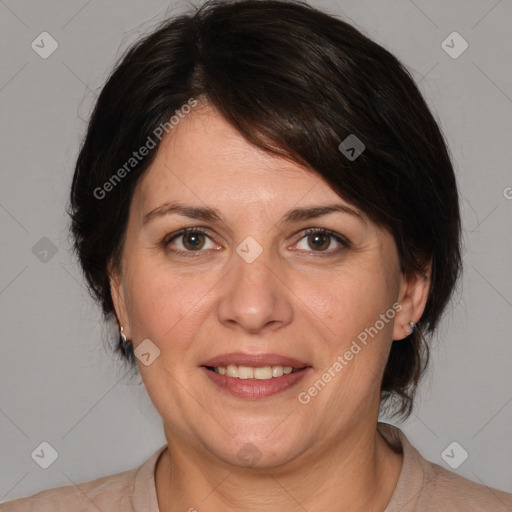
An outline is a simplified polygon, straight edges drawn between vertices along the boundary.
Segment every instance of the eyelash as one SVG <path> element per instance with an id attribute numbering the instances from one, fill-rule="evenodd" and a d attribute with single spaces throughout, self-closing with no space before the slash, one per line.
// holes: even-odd
<path id="1" fill-rule="evenodd" d="M 334 250 L 316 251 L 312 250 L 309 252 L 321 257 L 326 257 L 335 255 L 344 250 L 351 248 L 351 242 L 345 237 L 339 234 L 324 228 L 308 228 L 303 231 L 299 241 L 312 234 L 320 234 L 330 237 L 340 244 L 341 246 Z M 172 249 L 169 246 L 173 241 L 189 233 L 202 233 L 213 242 L 212 238 L 204 228 L 196 227 L 191 227 L 189 228 L 185 228 L 167 237 L 163 241 L 163 245 L 165 249 L 177 254 L 189 257 L 197 257 L 197 253 L 206 252 L 203 250 L 191 251 L 187 251 Z"/>

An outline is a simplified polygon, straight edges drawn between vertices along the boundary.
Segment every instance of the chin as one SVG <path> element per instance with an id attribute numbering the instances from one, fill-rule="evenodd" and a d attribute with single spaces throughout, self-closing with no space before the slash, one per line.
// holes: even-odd
<path id="1" fill-rule="evenodd" d="M 210 440 L 209 450 L 213 455 L 227 464 L 240 468 L 249 468 L 266 470 L 280 467 L 294 460 L 306 449 L 304 436 L 298 432 L 294 435 L 283 429 L 279 436 L 273 434 L 271 429 L 265 429 L 264 432 L 271 432 L 271 434 L 254 435 L 249 433 L 245 435 L 238 434 L 235 438 L 225 438 L 218 444 L 212 445 Z M 248 429 L 246 424 L 243 429 Z"/>

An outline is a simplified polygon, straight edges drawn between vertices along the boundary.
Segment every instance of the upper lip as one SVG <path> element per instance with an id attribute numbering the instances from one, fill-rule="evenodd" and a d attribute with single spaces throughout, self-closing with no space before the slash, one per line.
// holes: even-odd
<path id="1" fill-rule="evenodd" d="M 251 367 L 276 366 L 287 366 L 299 369 L 310 366 L 308 364 L 295 358 L 285 356 L 276 354 L 258 354 L 236 353 L 230 353 L 228 354 L 222 354 L 203 362 L 200 366 L 218 367 L 220 366 L 225 367 L 229 365 L 237 365 Z"/>

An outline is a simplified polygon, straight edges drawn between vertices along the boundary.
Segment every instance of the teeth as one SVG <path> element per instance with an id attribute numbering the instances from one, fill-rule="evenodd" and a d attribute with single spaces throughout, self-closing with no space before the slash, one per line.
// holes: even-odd
<path id="1" fill-rule="evenodd" d="M 265 366 L 256 368 L 238 365 L 229 365 L 226 367 L 220 366 L 214 368 L 214 371 L 219 374 L 241 379 L 246 379 L 267 380 L 273 378 L 280 377 L 284 374 L 289 374 L 298 370 L 288 366 Z"/>
<path id="2" fill-rule="evenodd" d="M 234 365 L 228 365 L 226 371 L 227 369 L 226 374 L 230 377 L 234 377 L 238 378 L 238 367 Z"/>
<path id="3" fill-rule="evenodd" d="M 255 379 L 264 380 L 272 378 L 273 374 L 272 371 L 272 367 L 268 366 L 264 367 L 261 367 L 255 368 L 253 373 Z"/>
<path id="4" fill-rule="evenodd" d="M 279 377 L 283 375 L 284 373 L 284 368 L 280 366 L 273 366 L 272 369 L 272 376 L 275 377 Z"/>
<path id="5" fill-rule="evenodd" d="M 238 378 L 241 379 L 253 379 L 254 377 L 254 369 L 251 367 L 238 366 Z"/>

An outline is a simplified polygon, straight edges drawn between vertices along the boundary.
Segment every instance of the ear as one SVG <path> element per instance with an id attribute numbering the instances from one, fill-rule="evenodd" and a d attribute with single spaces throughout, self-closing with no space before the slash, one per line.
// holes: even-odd
<path id="1" fill-rule="evenodd" d="M 407 276 L 402 273 L 402 281 L 397 302 L 403 307 L 395 316 L 393 335 L 393 340 L 399 340 L 403 339 L 412 333 L 410 322 L 417 323 L 420 319 L 423 313 L 428 297 L 431 281 L 431 277 L 432 261 L 430 260 L 425 268 L 424 273 L 415 273 Z"/>
<path id="2" fill-rule="evenodd" d="M 111 263 L 108 268 L 109 281 L 111 294 L 117 319 L 120 325 L 123 326 L 124 332 L 129 340 L 131 337 L 131 332 L 126 306 L 126 302 L 121 269 L 117 268 Z"/>

